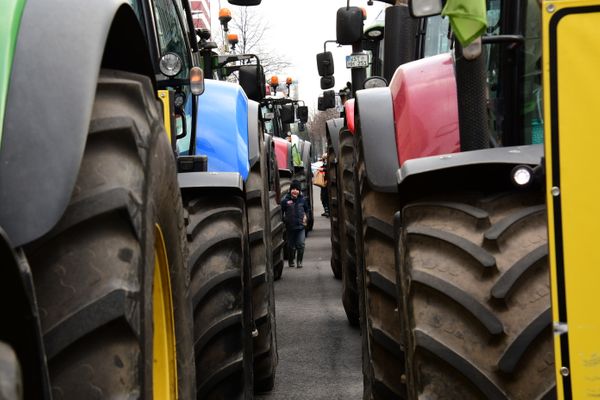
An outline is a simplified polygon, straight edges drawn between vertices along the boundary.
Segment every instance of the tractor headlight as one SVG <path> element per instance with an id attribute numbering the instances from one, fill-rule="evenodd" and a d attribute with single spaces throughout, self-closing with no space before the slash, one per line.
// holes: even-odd
<path id="1" fill-rule="evenodd" d="M 514 184 L 518 187 L 524 188 L 530 185 L 533 179 L 534 174 L 532 168 L 526 165 L 521 165 L 514 167 L 511 173 L 511 177 Z"/>
<path id="2" fill-rule="evenodd" d="M 177 54 L 173 53 L 167 53 L 162 56 L 159 62 L 159 68 L 162 74 L 169 77 L 173 77 L 177 75 L 181 70 L 183 64 L 181 58 Z"/>
<path id="3" fill-rule="evenodd" d="M 387 85 L 387 81 L 382 77 L 377 76 L 373 76 L 364 81 L 363 87 L 366 89 L 381 87 L 386 87 Z"/>

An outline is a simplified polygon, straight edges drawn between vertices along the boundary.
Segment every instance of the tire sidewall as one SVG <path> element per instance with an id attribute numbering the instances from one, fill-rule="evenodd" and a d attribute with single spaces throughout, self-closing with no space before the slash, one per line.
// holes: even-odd
<path id="1" fill-rule="evenodd" d="M 162 129 L 155 129 L 147 155 L 147 165 L 145 173 L 147 180 L 143 195 L 147 198 L 146 207 L 143 211 L 142 242 L 144 255 L 142 275 L 144 284 L 143 321 L 143 331 L 146 336 L 143 341 L 146 347 L 144 354 L 149 355 L 144 361 L 146 379 L 144 383 L 147 391 L 151 390 L 153 357 L 153 312 L 152 295 L 154 271 L 154 258 L 155 224 L 159 226 L 163 235 L 168 258 L 177 354 L 178 393 L 180 398 L 195 398 L 195 368 L 193 351 L 183 351 L 193 349 L 193 326 L 192 305 L 190 293 L 190 271 L 188 267 L 182 204 L 174 166 L 175 162 L 166 135 Z"/>

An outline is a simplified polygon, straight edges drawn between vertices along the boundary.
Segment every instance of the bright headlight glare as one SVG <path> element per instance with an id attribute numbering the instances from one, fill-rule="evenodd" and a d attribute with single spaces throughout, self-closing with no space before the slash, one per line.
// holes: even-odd
<path id="1" fill-rule="evenodd" d="M 521 166 L 514 169 L 512 174 L 512 178 L 515 183 L 520 186 L 524 186 L 528 185 L 531 181 L 532 177 L 532 171 L 530 167 L 525 166 Z"/>
<path id="2" fill-rule="evenodd" d="M 373 30 L 367 32 L 367 36 L 371 38 L 376 38 L 380 37 L 383 33 L 381 30 L 377 29 L 373 29 Z"/>

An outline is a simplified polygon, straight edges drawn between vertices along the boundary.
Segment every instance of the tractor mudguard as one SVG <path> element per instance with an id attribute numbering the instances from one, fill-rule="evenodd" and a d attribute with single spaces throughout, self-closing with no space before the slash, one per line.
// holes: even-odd
<path id="1" fill-rule="evenodd" d="M 248 99 L 240 86 L 232 83 L 214 80 L 205 80 L 205 92 L 199 97 L 197 125 L 196 154 L 208 156 L 208 172 L 238 172 L 245 182 L 250 168 L 249 161 L 249 135 L 248 131 L 249 117 Z"/>
<path id="2" fill-rule="evenodd" d="M 111 28 L 123 33 L 121 47 L 132 45 L 131 51 L 122 57 L 128 60 L 122 64 L 135 68 L 144 62 L 145 66 L 131 72 L 153 71 L 148 56 L 136 60 L 133 56 L 147 51 L 143 32 L 133 10 L 126 0 L 94 0 L 83 2 L 75 0 L 55 2 L 44 0 L 27 0 L 21 19 L 10 78 L 0 151 L 0 222 L 15 247 L 39 238 L 53 227 L 65 210 L 73 189 L 84 150 L 99 72 Z"/>
<path id="3" fill-rule="evenodd" d="M 415 159 L 406 161 L 397 172 L 397 183 L 403 196 L 410 195 L 410 191 L 421 195 L 431 189 L 440 193 L 442 186 L 453 188 L 458 186 L 477 190 L 487 186 L 492 187 L 511 185 L 511 170 L 518 165 L 536 166 L 542 163 L 543 154 L 543 145 L 524 145 L 526 146 L 505 147 L 470 151 Z M 535 182 L 536 176 L 533 183 L 539 184 L 542 182 Z"/>
<path id="4" fill-rule="evenodd" d="M 183 191 L 191 189 L 200 189 L 204 188 L 209 189 L 219 188 L 224 189 L 230 188 L 243 192 L 244 186 L 244 181 L 241 175 L 236 172 L 190 172 L 186 173 L 178 173 L 178 182 L 181 189 Z"/>
<path id="5" fill-rule="evenodd" d="M 273 137 L 273 140 L 277 157 L 278 169 L 281 170 L 285 170 L 289 171 L 291 177 L 292 165 L 291 144 L 285 139 L 277 137 Z"/>
<path id="6" fill-rule="evenodd" d="M 358 90 L 356 96 L 357 107 L 360 115 L 359 123 L 362 140 L 366 177 L 371 187 L 378 191 L 385 192 L 397 192 L 396 172 L 399 166 L 396 148 L 396 142 L 394 124 L 394 112 L 392 104 L 392 96 L 388 87 Z"/>
<path id="7" fill-rule="evenodd" d="M 343 128 L 344 124 L 344 118 L 334 118 L 336 119 L 331 119 L 326 122 L 326 134 L 328 139 L 332 145 L 336 158 L 339 153 L 339 131 Z"/>
<path id="8" fill-rule="evenodd" d="M 250 99 L 248 102 L 248 154 L 250 169 L 260 158 L 259 141 L 262 140 L 259 134 L 259 103 Z"/>

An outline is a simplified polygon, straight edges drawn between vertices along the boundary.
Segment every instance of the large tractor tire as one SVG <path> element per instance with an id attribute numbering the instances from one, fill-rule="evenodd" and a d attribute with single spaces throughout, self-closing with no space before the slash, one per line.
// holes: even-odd
<path id="1" fill-rule="evenodd" d="M 401 293 L 400 300 L 405 336 L 409 398 L 485 399 L 546 399 L 555 397 L 555 377 L 550 304 L 549 272 L 544 199 L 541 192 L 511 192 L 489 195 L 453 193 L 409 204 L 402 211 L 402 228 L 397 228 L 397 243 L 400 255 L 397 267 Z"/>
<path id="2" fill-rule="evenodd" d="M 284 229 L 284 224 L 282 218 L 281 206 L 276 199 L 276 192 L 270 191 L 269 195 L 270 199 L 269 203 L 270 207 L 271 227 L 272 252 L 273 262 L 273 268 L 274 280 L 279 280 L 282 275 L 284 263 L 283 252 L 285 243 L 283 239 Z"/>
<path id="3" fill-rule="evenodd" d="M 267 149 L 268 165 L 268 174 L 269 190 L 276 194 L 275 202 L 279 203 L 281 199 L 280 197 L 281 189 L 280 177 L 279 174 L 277 157 L 274 145 L 272 141 L 270 141 L 270 145 Z"/>
<path id="4" fill-rule="evenodd" d="M 285 244 L 283 236 L 284 226 L 282 216 L 280 203 L 281 199 L 281 187 L 276 153 L 272 144 L 270 149 L 268 149 L 269 169 L 269 201 L 271 220 L 272 259 L 274 280 L 279 280 L 282 275 L 284 263 L 283 253 Z"/>
<path id="5" fill-rule="evenodd" d="M 190 250 L 190 266 L 192 273 L 191 289 L 193 294 L 195 347 L 198 399 L 218 399 L 222 398 L 243 399 L 251 395 L 253 386 L 252 363 L 252 335 L 254 328 L 252 317 L 252 298 L 250 278 L 249 249 L 246 239 L 248 230 L 243 197 L 211 188 L 210 193 L 191 190 L 184 192 L 184 202 L 187 212 L 187 234 Z"/>
<path id="6" fill-rule="evenodd" d="M 338 204 L 339 204 L 337 171 L 338 165 L 332 144 L 329 144 L 328 149 L 328 155 L 327 159 L 328 165 L 328 180 L 327 184 L 330 220 L 331 258 L 330 262 L 333 274 L 336 279 L 342 279 L 340 240 L 340 235 Z"/>
<path id="7" fill-rule="evenodd" d="M 275 335 L 275 314 L 274 277 L 272 259 L 271 226 L 271 210 L 268 183 L 268 164 L 262 161 L 267 159 L 266 150 L 261 140 L 260 145 L 260 158 L 251 168 L 246 183 L 246 204 L 249 232 L 250 260 L 252 271 L 253 311 L 254 323 L 259 335 L 254 338 L 254 392 L 265 392 L 273 389 L 277 360 L 277 353 Z"/>
<path id="8" fill-rule="evenodd" d="M 356 230 L 356 253 L 359 302 L 362 337 L 364 387 L 366 398 L 379 399 L 399 399 L 405 397 L 406 391 L 399 378 L 404 372 L 404 358 L 402 347 L 400 318 L 396 310 L 393 222 L 395 213 L 399 208 L 398 194 L 377 192 L 369 186 L 366 176 L 362 145 L 362 138 L 359 131 L 355 139 L 355 196 L 356 202 L 355 217 L 357 225 Z"/>
<path id="9" fill-rule="evenodd" d="M 286 171 L 285 173 L 279 175 L 280 185 L 280 200 L 288 193 L 289 193 L 291 181 L 292 181 L 291 175 Z"/>
<path id="10" fill-rule="evenodd" d="M 154 94 L 150 79 L 125 72 L 102 70 L 99 78 L 86 147 L 70 203 L 58 224 L 46 235 L 25 248 L 32 269 L 53 393 L 56 398 L 75 399 L 140 397 L 150 399 L 194 398 L 195 392 L 192 308 L 190 294 L 190 271 L 186 263 L 187 254 L 183 213 L 172 151 L 162 124 L 162 110 Z"/>
<path id="11" fill-rule="evenodd" d="M 353 326 L 359 326 L 359 313 L 356 263 L 355 228 L 354 173 L 354 138 L 351 132 L 345 128 L 340 131 L 340 153 L 338 159 L 338 171 L 339 175 L 338 186 L 339 189 L 338 196 L 340 208 L 339 212 L 340 224 L 340 234 L 341 238 L 340 243 L 342 278 L 342 303 L 349 323 Z"/>
<path id="12" fill-rule="evenodd" d="M 306 231 L 309 232 L 313 230 L 314 226 L 314 201 L 316 201 L 314 197 L 314 191 L 312 171 L 310 162 L 304 167 L 307 174 L 307 194 L 309 197 L 310 205 L 310 210 L 307 223 Z"/>

